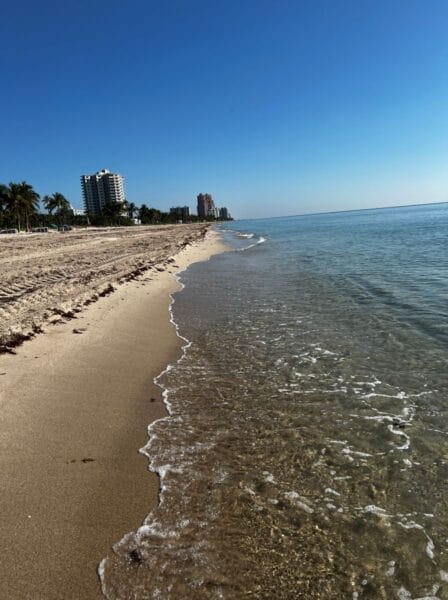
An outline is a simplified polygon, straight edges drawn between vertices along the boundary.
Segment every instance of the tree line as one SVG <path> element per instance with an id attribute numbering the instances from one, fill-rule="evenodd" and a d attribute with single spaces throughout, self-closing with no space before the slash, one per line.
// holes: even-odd
<path id="1" fill-rule="evenodd" d="M 178 223 L 179 215 L 149 207 L 145 203 L 138 207 L 132 202 L 116 203 L 108 203 L 99 215 L 75 215 L 69 201 L 63 194 L 59 192 L 41 197 L 27 181 L 0 184 L 0 229 L 13 228 L 29 230 L 34 227 L 53 227 L 65 225 L 85 226 L 89 225 L 100 226 L 125 226 L 134 225 L 136 217 L 144 225 Z M 183 221 L 194 222 L 201 220 L 195 215 L 191 215 Z M 47 211 L 42 213 L 42 206 Z"/>
<path id="2" fill-rule="evenodd" d="M 21 182 L 12 182 L 7 185 L 0 183 L 0 228 L 12 228 L 28 230 L 33 227 L 55 226 L 64 224 L 77 225 L 87 225 L 87 217 L 83 215 L 75 215 L 68 201 L 62 193 L 56 192 L 52 195 L 46 195 L 41 197 L 27 181 Z M 41 212 L 41 202 L 47 213 Z"/>
<path id="3" fill-rule="evenodd" d="M 134 219 L 137 219 L 144 225 L 170 224 L 178 222 L 180 217 L 177 215 L 169 212 L 165 212 L 155 208 L 149 207 L 144 203 L 139 208 L 132 202 L 125 201 L 122 203 L 108 203 L 98 215 L 89 215 L 89 220 L 92 225 L 101 226 L 126 226 L 135 224 Z M 186 222 L 195 222 L 201 220 L 195 215 L 190 215 L 189 217 L 182 219 Z"/>

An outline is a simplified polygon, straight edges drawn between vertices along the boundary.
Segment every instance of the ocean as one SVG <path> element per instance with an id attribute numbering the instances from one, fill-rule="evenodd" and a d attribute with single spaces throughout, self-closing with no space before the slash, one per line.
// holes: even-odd
<path id="1" fill-rule="evenodd" d="M 158 377 L 171 416 L 152 424 L 146 449 L 151 468 L 161 475 L 160 505 L 149 514 L 144 525 L 115 545 L 115 557 L 101 564 L 103 590 L 108 599 L 296 598 L 315 599 L 448 599 L 448 204 L 232 222 L 220 227 L 225 241 L 235 250 L 191 266 L 179 276 L 184 288 L 173 296 L 172 317 L 184 342 L 184 357 Z"/>

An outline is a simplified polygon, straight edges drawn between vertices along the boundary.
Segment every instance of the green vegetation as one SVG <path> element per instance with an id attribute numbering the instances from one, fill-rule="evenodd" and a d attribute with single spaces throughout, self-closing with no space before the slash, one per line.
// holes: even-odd
<path id="1" fill-rule="evenodd" d="M 173 224 L 179 222 L 179 216 L 168 212 L 164 212 L 157 209 L 149 207 L 143 203 L 139 209 L 134 203 L 125 202 L 124 204 L 108 204 L 103 210 L 100 215 L 93 216 L 89 216 L 90 224 L 97 226 L 121 226 L 134 225 L 134 218 L 139 219 L 142 225 Z M 196 215 L 192 215 L 183 220 L 188 223 L 201 221 Z"/>
<path id="2" fill-rule="evenodd" d="M 157 209 L 148 207 L 146 204 L 142 204 L 139 210 L 139 217 L 142 224 L 161 224 L 178 223 L 180 219 L 179 215 L 168 212 L 164 212 Z M 203 220 L 195 215 L 191 215 L 182 221 L 190 223 L 199 222 Z"/>
<path id="3" fill-rule="evenodd" d="M 53 227 L 67 225 L 84 226 L 88 225 L 99 226 L 125 226 L 134 225 L 134 218 L 140 219 L 141 224 L 148 225 L 179 223 L 179 216 L 169 212 L 164 212 L 143 204 L 139 208 L 132 202 L 108 204 L 99 215 L 75 215 L 67 198 L 60 192 L 43 196 L 42 201 L 43 208 L 48 212 L 43 212 L 40 203 L 40 196 L 28 182 L 22 181 L 21 183 L 11 182 L 7 185 L 0 183 L 0 229 L 12 228 L 23 229 L 27 231 L 34 227 Z M 201 221 L 195 214 L 183 220 L 190 223 Z M 209 222 L 216 219 L 209 218 Z"/>
<path id="4" fill-rule="evenodd" d="M 83 215 L 74 215 L 69 202 L 61 193 L 57 192 L 50 196 L 45 196 L 42 200 L 43 205 L 48 212 L 48 215 L 40 211 L 40 196 L 28 182 L 22 181 L 21 183 L 11 182 L 7 185 L 0 183 L 0 229 L 7 228 L 13 228 L 29 230 L 34 227 L 48 227 L 65 224 L 82 226 L 88 224 L 88 218 Z"/>
<path id="5" fill-rule="evenodd" d="M 117 203 L 111 203 L 106 205 L 99 215 L 89 215 L 89 224 L 96 226 L 127 226 L 135 224 L 129 216 L 128 206 L 127 203 L 123 204 Z"/>
<path id="6" fill-rule="evenodd" d="M 8 186 L 0 183 L 0 225 L 13 228 L 15 227 L 20 230 L 23 224 L 28 230 L 32 223 L 33 217 L 37 214 L 37 210 L 39 205 L 39 196 L 32 187 L 24 181 L 20 183 L 11 182 Z"/>
<path id="7" fill-rule="evenodd" d="M 57 217 L 58 223 L 60 225 L 67 223 L 73 215 L 73 213 L 68 200 L 61 193 L 57 192 L 50 196 L 46 195 L 42 200 L 44 205 L 48 212 L 52 218 L 53 214 Z"/>

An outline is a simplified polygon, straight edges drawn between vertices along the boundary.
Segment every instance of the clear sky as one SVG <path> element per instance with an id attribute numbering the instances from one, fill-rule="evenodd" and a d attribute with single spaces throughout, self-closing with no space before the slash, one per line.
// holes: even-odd
<path id="1" fill-rule="evenodd" d="M 79 175 L 106 168 L 124 174 L 128 200 L 167 209 L 170 205 L 189 204 L 193 209 L 197 192 L 211 192 L 218 205 L 226 205 L 236 217 L 270 216 L 448 200 L 448 2 L 444 0 L 67 0 L 3 0 L 0 4 L 2 90 L 0 96 L 0 183 L 27 179 L 41 195 L 61 191 L 77 206 L 81 206 Z"/>

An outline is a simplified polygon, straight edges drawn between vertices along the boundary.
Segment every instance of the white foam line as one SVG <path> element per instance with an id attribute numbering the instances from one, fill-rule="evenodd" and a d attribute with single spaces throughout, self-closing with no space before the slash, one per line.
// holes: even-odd
<path id="1" fill-rule="evenodd" d="M 372 455 L 371 453 L 367 453 L 359 451 L 352 450 L 350 446 L 347 446 L 342 449 L 342 453 L 346 455 L 353 455 L 363 457 L 371 457 Z"/>
<path id="2" fill-rule="evenodd" d="M 107 559 L 103 558 L 99 564 L 97 568 L 97 572 L 99 577 L 101 586 L 102 593 L 107 599 L 107 592 L 104 579 L 105 567 L 105 566 Z"/>
<path id="3" fill-rule="evenodd" d="M 398 392 L 400 393 L 394 395 L 371 392 L 372 393 L 365 394 L 364 393 L 363 398 L 368 399 L 374 397 L 379 397 L 397 399 L 403 400 L 412 397 L 406 395 L 405 392 Z"/>
<path id="4" fill-rule="evenodd" d="M 267 241 L 263 236 L 260 236 L 260 237 L 257 241 L 252 244 L 251 244 L 244 248 L 241 248 L 237 249 L 237 251 L 242 252 L 247 250 L 259 244 L 263 243 Z"/>
<path id="5" fill-rule="evenodd" d="M 398 524 L 402 527 L 406 529 L 417 529 L 422 531 L 425 536 L 427 540 L 426 548 L 425 550 L 428 557 L 433 561 L 435 557 L 435 547 L 434 543 L 432 539 L 428 534 L 423 526 L 413 521 L 407 523 L 399 522 Z"/>
<path id="6" fill-rule="evenodd" d="M 444 435 L 448 435 L 448 433 L 447 431 L 443 431 L 438 429 L 428 427 L 427 430 L 430 431 L 436 432 Z"/>
<path id="7" fill-rule="evenodd" d="M 381 518 L 388 518 L 392 516 L 385 511 L 386 510 L 382 508 L 372 504 L 373 505 L 367 505 L 364 507 L 356 509 L 357 510 L 361 511 L 363 513 L 369 514 L 373 514 Z"/>
<path id="8" fill-rule="evenodd" d="M 388 430 L 395 435 L 398 435 L 404 437 L 406 441 L 405 441 L 403 445 L 399 446 L 396 447 L 397 450 L 408 450 L 410 446 L 410 437 L 404 432 L 400 430 L 395 429 L 392 424 L 387 426 Z"/>
<path id="9" fill-rule="evenodd" d="M 174 318 L 174 314 L 173 309 L 175 301 L 174 294 L 179 293 L 185 288 L 185 284 L 180 279 L 180 275 L 187 270 L 190 265 L 189 265 L 174 274 L 176 282 L 180 285 L 180 289 L 170 294 L 169 312 L 170 316 L 170 323 L 174 326 L 176 335 L 183 343 L 181 348 L 182 352 L 180 358 L 173 364 L 170 363 L 159 375 L 154 378 L 154 384 L 158 386 L 162 391 L 162 398 L 168 413 L 168 415 L 152 422 L 148 427 L 148 435 L 149 439 L 146 445 L 138 451 L 150 459 L 151 455 L 149 454 L 152 438 L 152 431 L 155 426 L 161 422 L 172 419 L 172 406 L 169 400 L 169 389 L 163 386 L 160 381 L 163 377 L 185 358 L 188 350 L 193 343 L 180 333 L 180 329 Z M 159 475 L 160 481 L 160 490 L 162 494 L 164 488 L 163 483 L 166 473 L 171 469 L 153 468 L 151 461 L 148 468 Z M 204 262 L 206 262 L 212 257 L 208 257 Z M 158 499 L 160 504 L 161 498 Z"/>
<path id="10" fill-rule="evenodd" d="M 155 420 L 148 427 L 148 443 L 138 451 L 149 459 L 148 469 L 158 475 L 159 479 L 159 490 L 158 507 L 163 503 L 163 493 L 166 488 L 164 481 L 166 473 L 173 469 L 166 465 L 159 467 L 153 467 L 153 461 L 149 452 L 152 440 L 156 438 L 156 435 L 152 433 L 154 427 L 161 422 L 172 419 L 172 406 L 168 398 L 169 394 L 169 390 L 160 383 L 160 379 L 171 370 L 185 358 L 188 349 L 192 344 L 192 342 L 180 334 L 179 326 L 174 319 L 173 307 L 175 302 L 174 294 L 180 292 L 185 288 L 185 284 L 180 280 L 180 275 L 188 269 L 190 264 L 173 274 L 176 281 L 180 286 L 180 289 L 169 294 L 169 307 L 170 323 L 174 326 L 176 336 L 184 343 L 181 347 L 182 352 L 180 357 L 174 364 L 170 363 L 162 372 L 153 379 L 154 384 L 162 390 L 162 399 L 168 413 L 168 415 Z M 135 531 L 130 532 L 124 535 L 113 547 L 117 547 L 131 537 L 138 538 L 149 531 L 155 531 L 157 523 L 154 519 L 152 523 L 146 522 L 152 511 L 145 518 L 142 525 Z M 100 579 L 102 592 L 105 597 L 109 598 L 104 577 L 107 558 L 102 559 L 97 568 L 97 572 Z M 200 262 L 208 262 L 212 256 L 210 256 Z"/>

